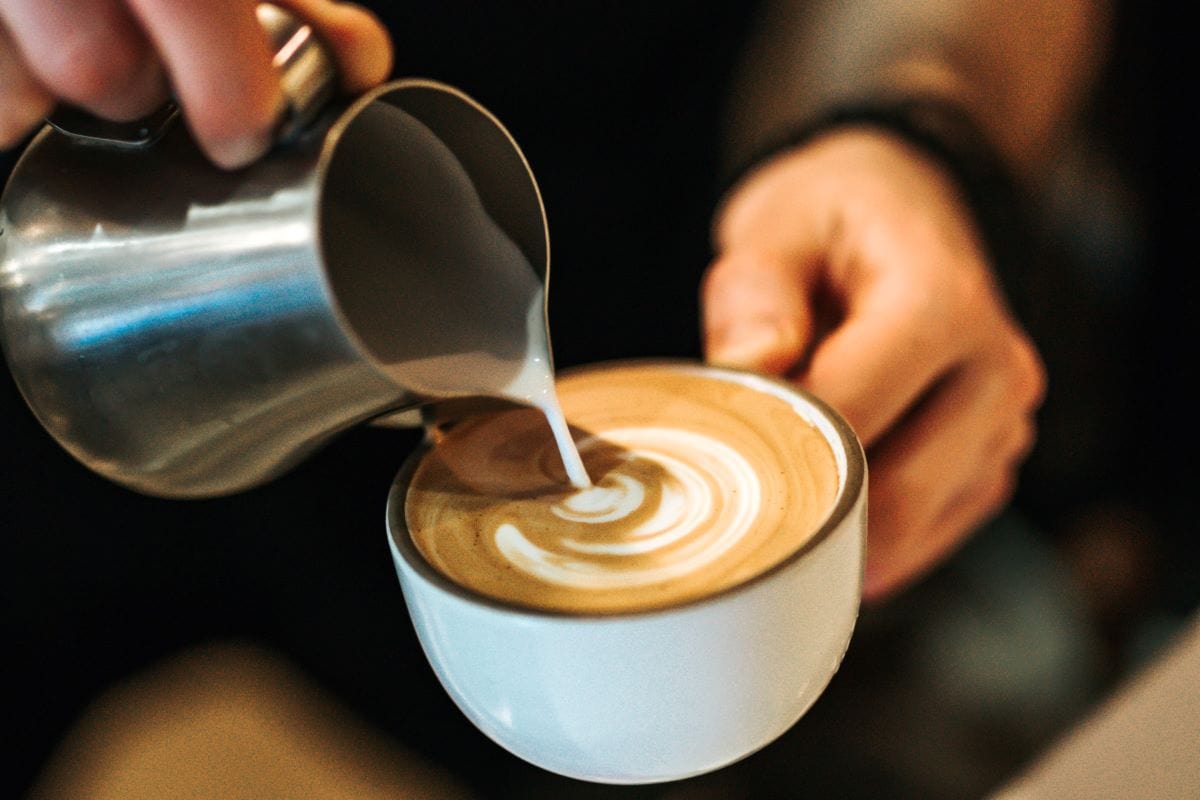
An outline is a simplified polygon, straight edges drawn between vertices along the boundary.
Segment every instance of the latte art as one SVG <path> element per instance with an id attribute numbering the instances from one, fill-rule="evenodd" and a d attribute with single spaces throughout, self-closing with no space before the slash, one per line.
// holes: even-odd
<path id="1" fill-rule="evenodd" d="M 619 370 L 584 372 L 561 381 L 557 390 L 593 485 L 583 489 L 571 488 L 543 417 L 535 411 L 509 411 L 466 422 L 450 431 L 424 459 L 413 476 L 406 503 L 407 526 L 419 550 L 432 565 L 458 583 L 496 598 L 541 607 L 577 611 L 609 611 L 665 605 L 710 593 L 760 573 L 800 547 L 817 530 L 834 503 L 838 471 L 828 444 L 785 400 L 729 380 L 658 369 L 624 367 Z"/>
<path id="2" fill-rule="evenodd" d="M 495 546 L 504 559 L 515 568 L 549 583 L 586 589 L 613 589 L 648 585 L 693 573 L 721 557 L 751 529 L 761 504 L 761 490 L 754 469 L 735 450 L 703 434 L 667 428 L 651 427 L 607 430 L 604 441 L 624 448 L 623 462 L 645 459 L 661 468 L 656 486 L 649 487 L 635 474 L 629 474 L 622 463 L 590 489 L 569 494 L 548 507 L 552 514 L 567 523 L 559 533 L 538 541 L 525 536 L 517 522 L 502 522 L 495 531 Z M 593 437 L 579 443 L 581 454 L 600 441 Z M 648 498 L 656 498 L 657 504 L 649 515 L 639 512 L 646 508 Z"/>

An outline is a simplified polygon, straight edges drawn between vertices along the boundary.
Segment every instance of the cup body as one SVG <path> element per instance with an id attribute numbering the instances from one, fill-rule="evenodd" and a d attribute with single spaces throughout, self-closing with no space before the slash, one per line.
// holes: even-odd
<path id="1" fill-rule="evenodd" d="M 409 480 L 423 451 L 411 456 L 391 490 L 388 507 L 389 543 L 413 624 L 432 667 L 454 701 L 481 731 L 515 754 L 543 768 L 575 778 L 606 783 L 646 783 L 681 779 L 725 766 L 765 746 L 793 725 L 819 696 L 839 666 L 849 642 L 859 608 L 866 529 L 866 472 L 860 444 L 843 420 L 813 397 L 771 381 L 826 437 L 839 464 L 840 484 L 836 503 L 824 526 L 797 552 L 747 582 L 702 599 L 658 610 L 596 615 L 549 612 L 498 602 L 456 585 L 430 567 L 413 544 L 404 524 L 404 502 Z M 714 375 L 737 379 L 737 372 L 713 370 Z"/>
<path id="2" fill-rule="evenodd" d="M 15 169 L 0 204 L 0 330 L 8 363 L 25 399 L 48 431 L 83 464 L 120 483 L 149 494 L 176 497 L 213 496 L 239 491 L 276 476 L 342 429 L 387 411 L 416 405 L 430 399 L 408 381 L 403 365 L 430 355 L 419 325 L 453 297 L 436 277 L 450 270 L 417 244 L 432 237 L 456 242 L 458 220 L 419 195 L 404 196 L 404 165 L 420 162 L 417 145 L 447 149 L 457 157 L 485 211 L 525 255 L 543 282 L 549 265 L 545 219 L 536 183 L 516 144 L 494 116 L 454 88 L 423 80 L 401 80 L 380 87 L 351 103 L 332 107 L 305 132 L 246 169 L 225 172 L 209 163 L 180 122 L 145 148 L 92 146 L 48 126 L 34 139 Z M 363 122 L 382 106 L 402 110 L 425 137 Z M 390 347 L 385 360 L 377 351 L 379 341 Z"/>

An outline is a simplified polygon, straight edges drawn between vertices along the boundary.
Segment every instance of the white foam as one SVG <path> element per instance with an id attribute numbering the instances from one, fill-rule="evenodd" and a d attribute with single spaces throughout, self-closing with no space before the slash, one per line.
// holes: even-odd
<path id="1" fill-rule="evenodd" d="M 648 427 L 607 431 L 604 439 L 629 449 L 633 456 L 655 461 L 664 472 L 659 505 L 648 518 L 627 530 L 618 540 L 581 540 L 565 536 L 548 548 L 528 539 L 516 525 L 504 522 L 495 532 L 496 547 L 514 567 L 549 583 L 579 588 L 612 589 L 648 585 L 693 573 L 716 561 L 748 533 L 762 505 L 762 490 L 753 467 L 737 451 L 709 436 L 672 428 Z M 551 509 L 561 519 L 591 525 L 603 525 L 628 517 L 644 505 L 648 489 L 629 474 L 614 475 L 616 486 L 599 486 L 572 494 Z M 663 556 L 648 565 L 642 557 L 656 553 Z M 640 557 L 637 563 L 624 561 L 621 557 Z"/>
<path id="2" fill-rule="evenodd" d="M 612 522 L 627 517 L 645 502 L 645 487 L 636 479 L 630 475 L 617 474 L 612 479 L 619 485 L 615 486 L 596 485 L 570 495 L 567 499 L 551 508 L 552 513 L 565 520 L 593 524 Z"/>

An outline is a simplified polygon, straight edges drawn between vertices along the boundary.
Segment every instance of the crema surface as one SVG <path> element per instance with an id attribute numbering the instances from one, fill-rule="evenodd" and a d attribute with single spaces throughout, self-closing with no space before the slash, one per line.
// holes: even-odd
<path id="1" fill-rule="evenodd" d="M 819 529 L 835 503 L 839 481 L 834 455 L 824 436 L 799 415 L 787 398 L 759 390 L 737 377 L 722 377 L 678 367 L 636 365 L 588 370 L 565 377 L 557 385 L 560 401 L 594 486 L 586 489 L 571 489 L 545 418 L 535 410 L 512 410 L 470 420 L 447 432 L 416 468 L 406 499 L 406 521 L 413 541 L 429 563 L 453 581 L 485 595 L 523 605 L 569 612 L 610 612 L 660 607 L 711 594 L 763 572 L 801 547 Z"/>

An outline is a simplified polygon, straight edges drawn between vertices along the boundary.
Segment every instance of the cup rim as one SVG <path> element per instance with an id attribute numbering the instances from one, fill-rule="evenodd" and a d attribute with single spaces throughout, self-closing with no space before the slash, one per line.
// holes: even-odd
<path id="1" fill-rule="evenodd" d="M 788 569 L 828 539 L 849 517 L 865 492 L 866 460 L 860 441 L 847 421 L 827 403 L 803 388 L 779 378 L 750 370 L 708 364 L 695 360 L 676 358 L 631 358 L 609 360 L 567 368 L 559 372 L 561 376 L 619 368 L 661 367 L 688 372 L 695 372 L 726 380 L 744 382 L 748 379 L 769 385 L 777 395 L 789 395 L 814 409 L 828 421 L 836 434 L 846 465 L 837 498 L 818 530 L 795 550 L 765 569 L 715 592 L 651 607 L 602 611 L 573 611 L 547 608 L 493 597 L 461 585 L 444 575 L 430 564 L 418 550 L 408 530 L 404 509 L 408 489 L 419 462 L 434 444 L 427 438 L 406 458 L 389 489 L 385 514 L 385 523 L 392 551 L 400 555 L 408 566 L 423 579 L 462 600 L 503 612 L 539 618 L 592 619 L 599 620 L 651 616 L 704 606 L 744 592 Z M 859 570 L 859 593 L 861 597 L 863 576 Z"/>

